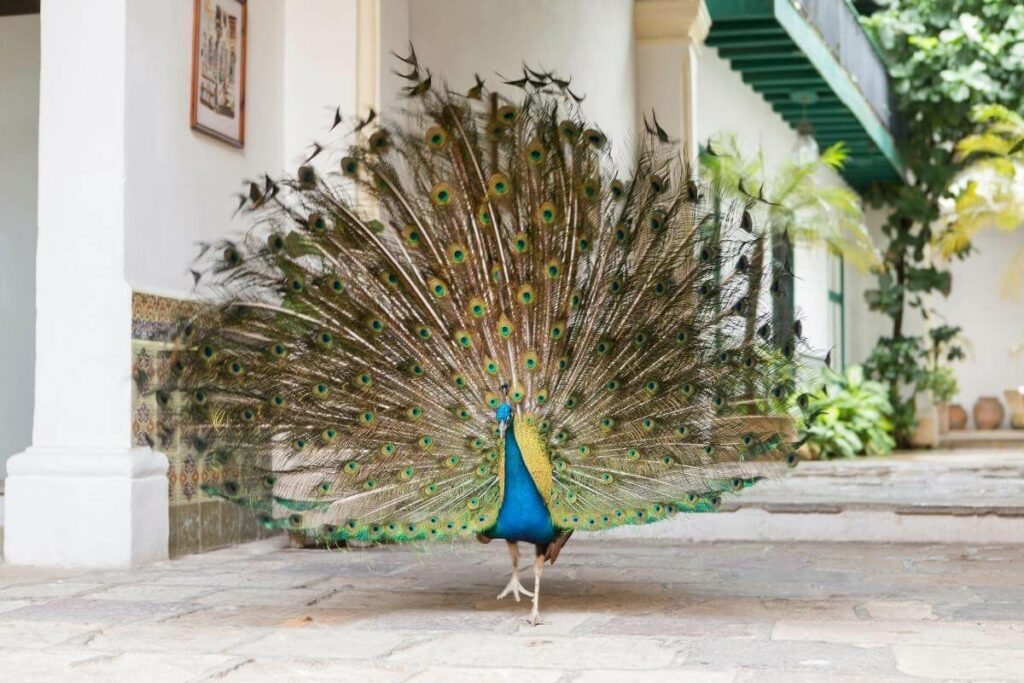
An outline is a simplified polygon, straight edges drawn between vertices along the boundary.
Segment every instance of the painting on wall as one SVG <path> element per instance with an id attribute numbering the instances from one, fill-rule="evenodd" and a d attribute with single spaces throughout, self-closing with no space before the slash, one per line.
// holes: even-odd
<path id="1" fill-rule="evenodd" d="M 238 147 L 244 146 L 247 30 L 247 0 L 195 0 L 192 64 L 191 128 Z"/>

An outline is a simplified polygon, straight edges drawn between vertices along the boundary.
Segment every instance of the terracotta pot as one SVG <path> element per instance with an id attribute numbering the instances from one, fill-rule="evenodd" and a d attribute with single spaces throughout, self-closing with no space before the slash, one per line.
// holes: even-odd
<path id="1" fill-rule="evenodd" d="M 1010 411 L 1010 423 L 1012 428 L 1017 429 L 1024 429 L 1024 391 L 1019 388 L 1015 389 L 1006 389 L 1003 393 Z"/>
<path id="2" fill-rule="evenodd" d="M 1005 416 L 1004 408 L 998 398 L 989 396 L 983 396 L 978 399 L 974 406 L 973 412 L 976 430 L 990 430 L 997 429 L 1002 423 Z"/>
<path id="3" fill-rule="evenodd" d="M 968 419 L 968 414 L 962 405 L 958 404 L 951 404 L 948 409 L 949 429 L 952 430 L 962 430 L 966 428 Z"/>

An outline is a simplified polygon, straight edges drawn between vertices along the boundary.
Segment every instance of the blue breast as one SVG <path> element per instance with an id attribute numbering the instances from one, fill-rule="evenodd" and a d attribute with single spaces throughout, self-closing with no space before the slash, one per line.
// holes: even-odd
<path id="1" fill-rule="evenodd" d="M 510 424 L 505 434 L 504 495 L 496 524 L 486 533 L 488 537 L 539 544 L 548 543 L 554 539 L 555 532 L 547 507 L 526 466 Z"/>

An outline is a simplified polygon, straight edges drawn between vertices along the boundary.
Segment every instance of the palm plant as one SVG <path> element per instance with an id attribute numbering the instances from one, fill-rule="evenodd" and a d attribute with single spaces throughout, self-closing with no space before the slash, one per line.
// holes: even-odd
<path id="1" fill-rule="evenodd" d="M 866 226 L 859 196 L 850 188 L 822 183 L 822 173 L 840 170 L 849 156 L 844 142 L 837 143 L 821 152 L 814 160 L 787 161 L 768 178 L 761 156 L 749 157 L 741 154 L 734 134 L 724 134 L 710 140 L 699 158 L 703 172 L 727 199 L 738 201 L 750 210 L 765 212 L 757 223 L 771 233 L 774 247 L 773 268 L 783 296 L 773 298 L 773 322 L 776 344 L 781 346 L 793 333 L 793 286 L 790 256 L 794 240 L 810 244 L 824 244 L 860 269 L 868 269 L 881 262 Z M 759 294 L 754 288 L 760 280 L 763 254 L 758 251 L 751 260 L 752 299 Z M 761 201 L 754 201 L 752 191 L 756 191 Z"/>
<path id="2" fill-rule="evenodd" d="M 814 244 L 823 243 L 858 268 L 867 269 L 879 263 L 880 257 L 866 226 L 859 195 L 848 187 L 824 184 L 820 175 L 827 170 L 837 171 L 845 165 L 849 155 L 846 144 L 839 142 L 822 151 L 817 158 L 807 161 L 787 161 L 767 178 L 762 157 L 746 157 L 740 152 L 734 134 L 723 134 L 711 140 L 700 158 L 702 169 L 716 185 L 733 198 L 745 201 L 750 198 L 748 190 L 758 187 L 768 203 L 763 204 L 766 215 L 762 224 L 775 235 Z"/>

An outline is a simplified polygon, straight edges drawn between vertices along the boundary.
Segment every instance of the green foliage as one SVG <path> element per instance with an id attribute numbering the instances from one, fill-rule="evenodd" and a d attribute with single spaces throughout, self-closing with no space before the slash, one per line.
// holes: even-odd
<path id="1" fill-rule="evenodd" d="M 807 427 L 807 445 L 818 457 L 827 458 L 886 455 L 894 449 L 895 442 L 891 435 L 893 408 L 889 400 L 887 387 L 882 383 L 865 379 L 864 369 L 853 364 L 841 375 L 826 369 L 824 373 L 824 388 L 812 397 L 808 409 L 813 417 Z"/>
<path id="2" fill-rule="evenodd" d="M 887 242 L 882 266 L 876 269 L 879 286 L 865 293 L 869 308 L 892 318 L 892 334 L 879 339 L 866 369 L 871 377 L 889 383 L 890 397 L 896 409 L 897 440 L 906 443 L 913 428 L 913 395 L 922 385 L 924 339 L 903 335 L 904 316 L 912 310 L 929 320 L 926 295 L 935 291 L 947 296 L 952 286 L 951 276 L 934 261 L 930 247 L 942 230 L 940 201 L 951 197 L 954 182 L 966 165 L 966 156 L 957 153 L 957 142 L 980 131 L 984 123 L 972 114 L 979 106 L 997 104 L 1011 111 L 1020 111 L 1024 103 L 1024 5 L 994 0 L 889 0 L 863 23 L 874 37 L 888 63 L 897 107 L 910 129 L 899 149 L 908 173 L 906 182 L 875 184 L 867 195 L 872 204 L 890 209 L 882 229 Z M 963 258 L 971 251 L 966 246 L 956 253 Z"/>

